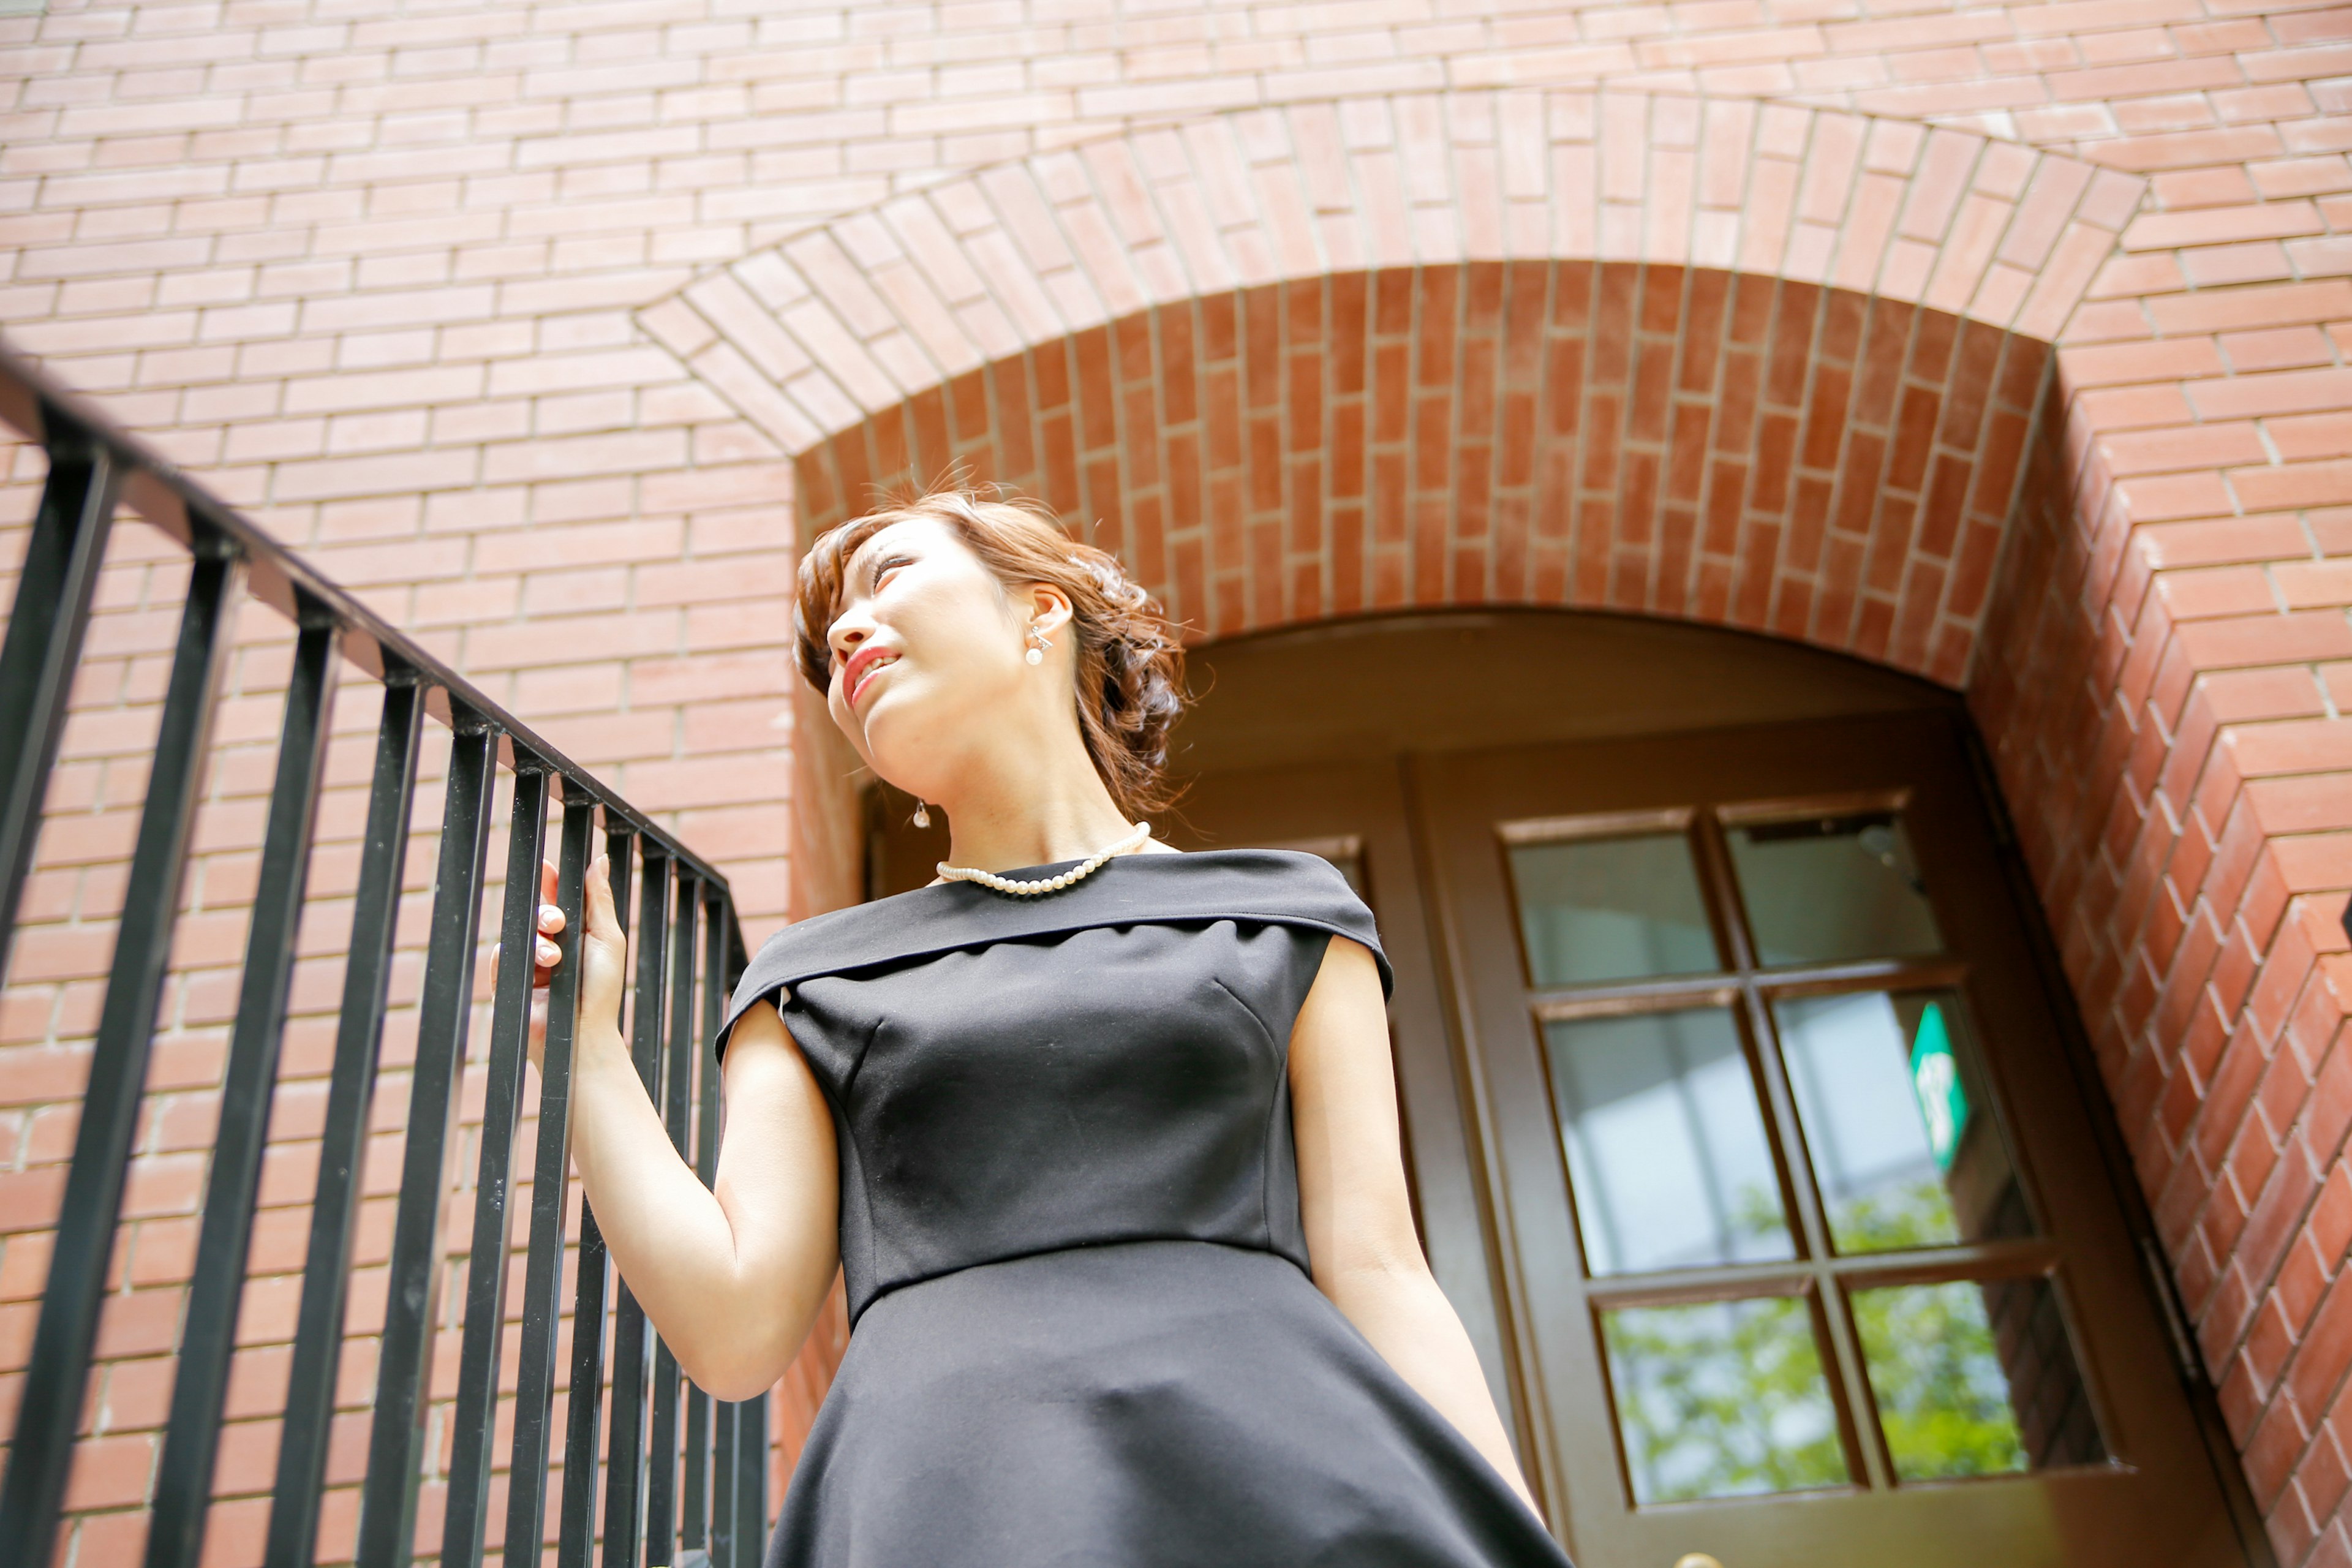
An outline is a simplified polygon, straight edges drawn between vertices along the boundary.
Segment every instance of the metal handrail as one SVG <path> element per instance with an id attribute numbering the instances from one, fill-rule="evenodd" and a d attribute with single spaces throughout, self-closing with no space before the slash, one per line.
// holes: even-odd
<path id="1" fill-rule="evenodd" d="M 423 720 L 428 714 L 453 731 L 356 1559 L 362 1568 L 398 1568 L 411 1561 L 418 1496 L 450 1110 L 466 1063 L 486 865 L 500 766 L 513 773 L 499 936 L 506 952 L 528 952 L 535 937 L 541 858 L 557 830 L 558 901 L 566 913 L 543 1054 L 505 1535 L 509 1542 L 544 1540 L 565 1245 L 570 1087 L 580 966 L 575 960 L 594 832 L 601 826 L 625 926 L 636 881 L 632 1056 L 680 1154 L 713 1180 L 719 1102 L 715 1058 L 702 1048 L 745 962 L 744 944 L 724 875 L 443 663 L 138 439 L 0 342 L 0 420 L 46 448 L 48 470 L 0 655 L 0 977 L 11 951 L 68 694 L 118 505 L 179 542 L 193 562 L 76 1142 L 0 1499 L 0 1568 L 47 1568 L 62 1517 L 221 671 L 239 592 L 251 594 L 298 628 L 236 1012 L 146 1545 L 148 1568 L 190 1568 L 200 1559 L 244 1281 L 337 678 L 347 662 L 377 678 L 384 691 L 265 1558 L 270 1568 L 305 1568 L 314 1560 L 362 1167 L 379 1057 Z M 682 1384 L 582 1205 L 563 1482 L 556 1522 L 559 1562 L 586 1564 L 597 1538 L 596 1491 L 603 1481 L 604 1564 L 758 1562 L 766 1510 L 767 1400 L 724 1404 Z M 516 1138 L 530 1011 L 530 965 L 506 965 L 497 978 L 441 1562 L 480 1563 L 491 1497 Z M 609 1313 L 614 1397 L 602 1432 Z"/>

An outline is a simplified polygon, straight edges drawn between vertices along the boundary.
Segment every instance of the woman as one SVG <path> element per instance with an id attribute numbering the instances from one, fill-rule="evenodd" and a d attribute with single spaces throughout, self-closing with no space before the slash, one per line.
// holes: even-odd
<path id="1" fill-rule="evenodd" d="M 1155 606 L 1107 553 L 1073 543 L 1040 512 L 950 490 L 875 511 L 821 537 L 801 564 L 796 624 L 803 670 L 872 771 L 949 816 L 951 854 L 931 886 L 786 928 L 750 964 L 722 1031 L 726 1121 L 715 1192 L 674 1154 L 617 1026 L 627 954 L 604 875 L 591 877 L 572 1108 L 576 1166 L 619 1268 L 690 1377 L 720 1398 L 751 1397 L 786 1370 L 841 1268 L 855 1331 L 787 1495 L 770 1562 L 843 1568 L 1036 1564 L 1565 1564 L 1536 1514 L 1465 1331 L 1425 1267 L 1408 1211 L 1383 1005 L 1387 972 L 1370 913 L 1326 861 L 1254 849 L 1178 854 L 1138 819 L 1165 804 L 1166 734 L 1181 709 L 1181 651 Z M 541 981 L 559 951 L 540 942 Z"/>

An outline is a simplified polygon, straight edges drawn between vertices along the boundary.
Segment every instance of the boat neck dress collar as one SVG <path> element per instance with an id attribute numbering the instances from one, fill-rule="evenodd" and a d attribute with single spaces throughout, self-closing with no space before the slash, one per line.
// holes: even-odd
<path id="1" fill-rule="evenodd" d="M 1363 943 L 1374 953 L 1385 992 L 1392 989 L 1392 975 L 1368 910 L 1332 864 L 1310 853 L 1266 849 L 1215 849 L 1170 854 L 1132 854 L 1114 858 L 1079 883 L 1056 892 L 1030 896 L 1005 895 L 971 882 L 940 882 L 790 924 L 763 943 L 737 984 L 713 1046 L 721 1049 L 736 1021 L 752 1004 L 813 977 L 895 964 L 954 951 L 1103 926 L 1231 921 L 1317 928 Z M 1053 875 L 1082 861 L 1074 859 L 1009 870 L 1003 874 L 1024 879 Z"/>

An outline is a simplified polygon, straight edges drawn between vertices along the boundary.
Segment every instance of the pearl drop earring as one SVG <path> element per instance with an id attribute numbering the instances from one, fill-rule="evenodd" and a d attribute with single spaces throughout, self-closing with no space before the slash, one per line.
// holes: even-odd
<path id="1" fill-rule="evenodd" d="M 1041 666 L 1044 660 L 1044 650 L 1051 646 L 1033 624 L 1027 631 L 1029 645 L 1024 656 L 1026 663 L 1033 667 Z"/>
<path id="2" fill-rule="evenodd" d="M 910 819 L 912 826 L 919 829 L 926 829 L 931 826 L 930 817 L 926 803 L 919 799 Z"/>

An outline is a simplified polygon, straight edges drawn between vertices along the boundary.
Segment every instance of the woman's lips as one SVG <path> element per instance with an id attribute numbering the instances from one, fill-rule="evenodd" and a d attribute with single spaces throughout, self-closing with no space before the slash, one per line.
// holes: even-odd
<path id="1" fill-rule="evenodd" d="M 898 657 L 895 651 L 879 647 L 868 647 L 860 650 L 852 657 L 845 670 L 845 683 L 847 705 L 854 709 L 873 678 L 883 668 L 896 662 Z"/>

